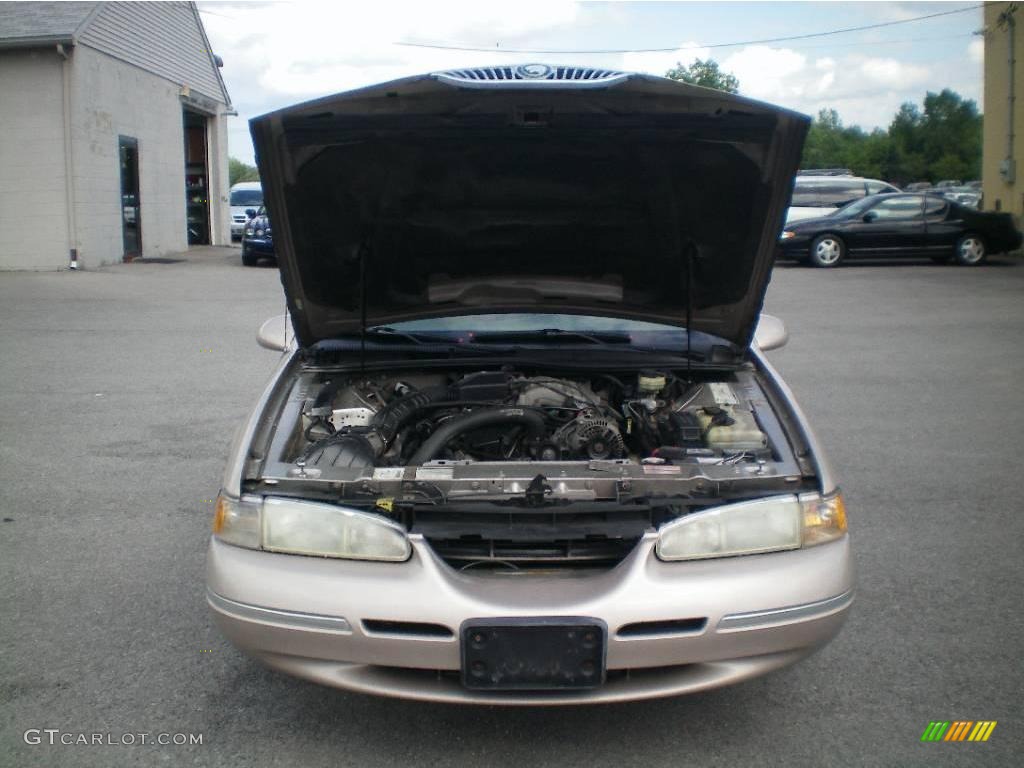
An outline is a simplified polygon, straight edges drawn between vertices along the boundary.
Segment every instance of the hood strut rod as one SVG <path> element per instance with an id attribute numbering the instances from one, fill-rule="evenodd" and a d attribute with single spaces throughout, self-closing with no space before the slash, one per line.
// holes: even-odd
<path id="1" fill-rule="evenodd" d="M 359 292 L 360 314 L 360 374 L 365 375 L 366 332 L 367 328 L 366 285 L 366 261 L 371 247 L 365 239 L 359 246 Z"/>
<path id="2" fill-rule="evenodd" d="M 693 285 L 693 253 L 696 247 L 691 239 L 686 246 L 686 271 L 687 275 L 686 298 L 686 349 L 687 371 L 687 383 L 692 385 L 691 331 L 693 319 L 693 304 L 694 300 Z"/>

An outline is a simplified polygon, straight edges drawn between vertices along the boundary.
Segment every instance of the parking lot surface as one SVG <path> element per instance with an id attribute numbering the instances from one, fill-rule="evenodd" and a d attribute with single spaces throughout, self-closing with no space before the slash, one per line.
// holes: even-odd
<path id="1" fill-rule="evenodd" d="M 1024 747 L 1021 689 L 1024 678 L 1022 442 L 1024 438 L 1024 263 L 1006 258 L 976 270 L 917 263 L 854 266 L 827 271 L 782 265 L 775 272 L 765 308 L 785 319 L 792 335 L 788 347 L 770 354 L 815 425 L 843 483 L 854 537 L 858 582 L 857 602 L 844 632 L 826 649 L 795 667 L 740 686 L 685 698 L 574 709 L 484 709 L 393 701 L 327 689 L 273 673 L 231 648 L 214 629 L 205 607 L 203 569 L 212 508 L 231 435 L 262 387 L 278 355 L 255 346 L 256 326 L 285 305 L 275 268 L 241 268 L 238 249 L 201 249 L 168 264 L 136 263 L 77 273 L 0 275 L 0 563 L 0 766 L 249 765 L 473 766 L 626 765 L 658 766 L 1013 765 Z M 931 720 L 997 720 L 989 742 L 921 744 L 920 736 Z M 25 744 L 28 729 L 104 735 L 104 744 Z M 202 734 L 202 744 L 178 746 L 141 743 L 140 734 Z"/>

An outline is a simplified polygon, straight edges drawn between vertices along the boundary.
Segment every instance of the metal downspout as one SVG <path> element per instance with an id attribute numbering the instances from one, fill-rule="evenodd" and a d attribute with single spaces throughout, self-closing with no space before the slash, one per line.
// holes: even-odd
<path id="1" fill-rule="evenodd" d="M 1009 87 L 1008 100 L 1008 128 L 1007 151 L 1007 160 L 1012 164 L 1014 159 L 1015 105 L 1015 17 L 1012 11 L 1006 14 L 1008 37 L 1008 83 Z"/>
<path id="2" fill-rule="evenodd" d="M 73 270 L 78 269 L 77 229 L 76 219 L 73 168 L 71 110 L 70 57 L 63 44 L 57 44 L 56 49 L 62 59 L 61 64 L 64 154 L 64 168 L 65 174 L 67 237 L 69 248 L 69 268 Z"/>

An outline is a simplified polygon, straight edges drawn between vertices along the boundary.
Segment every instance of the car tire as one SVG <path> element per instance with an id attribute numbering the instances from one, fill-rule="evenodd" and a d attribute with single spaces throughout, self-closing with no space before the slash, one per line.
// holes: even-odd
<path id="1" fill-rule="evenodd" d="M 846 254 L 846 247 L 844 242 L 836 235 L 827 232 L 814 239 L 811 245 L 808 259 L 810 263 L 817 267 L 824 268 L 834 267 L 841 263 Z"/>
<path id="2" fill-rule="evenodd" d="M 242 255 L 242 262 L 243 266 L 256 266 L 258 262 L 258 257 L 254 254 L 249 253 L 243 250 Z"/>
<path id="3" fill-rule="evenodd" d="M 983 263 L 987 255 L 987 250 L 986 245 L 981 236 L 975 233 L 966 233 L 957 241 L 954 254 L 957 261 L 960 265 L 967 266 L 974 266 Z"/>

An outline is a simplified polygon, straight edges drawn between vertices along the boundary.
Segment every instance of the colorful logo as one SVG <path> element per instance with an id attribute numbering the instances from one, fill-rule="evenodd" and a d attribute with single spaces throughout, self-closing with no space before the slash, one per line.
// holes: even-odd
<path id="1" fill-rule="evenodd" d="M 988 741 L 998 721 L 931 721 L 921 736 L 921 742 L 953 741 L 958 742 L 966 741 L 977 742 Z"/>

